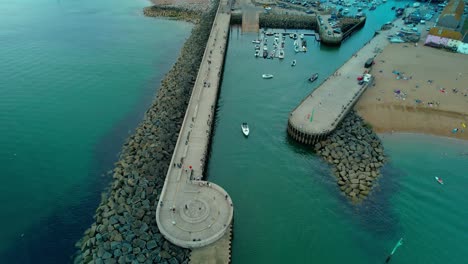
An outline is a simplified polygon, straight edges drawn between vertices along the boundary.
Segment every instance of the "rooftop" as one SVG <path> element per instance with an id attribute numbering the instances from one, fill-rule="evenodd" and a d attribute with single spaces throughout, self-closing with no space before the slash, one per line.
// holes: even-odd
<path id="1" fill-rule="evenodd" d="M 434 27 L 430 29 L 429 34 L 430 35 L 442 37 L 451 39 L 460 40 L 461 40 L 463 36 L 462 35 L 460 32 L 455 31 L 439 27 Z"/>
<path id="2" fill-rule="evenodd" d="M 445 16 L 449 16 L 453 15 L 454 16 L 456 20 L 460 20 L 464 12 L 464 1 L 462 0 L 451 0 L 443 10 L 441 13 L 440 18 L 444 17 Z"/>

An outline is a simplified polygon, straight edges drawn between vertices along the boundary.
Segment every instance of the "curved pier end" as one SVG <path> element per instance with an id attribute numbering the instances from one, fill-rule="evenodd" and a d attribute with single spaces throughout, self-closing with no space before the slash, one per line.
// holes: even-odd
<path id="1" fill-rule="evenodd" d="M 373 77 L 367 82 L 362 85 L 358 84 L 357 77 L 362 75 L 366 70 L 371 71 L 363 66 L 369 58 L 374 58 L 377 52 L 389 44 L 385 34 L 379 34 L 371 40 L 338 69 L 335 73 L 330 76 L 317 88 L 302 101 L 289 115 L 287 131 L 290 136 L 301 143 L 308 144 L 314 144 L 323 139 L 331 133 L 345 116 L 350 111 L 361 95 L 374 81 Z M 394 22 L 395 26 L 387 32 L 394 35 L 403 24 L 403 20 L 399 19 Z"/>
<path id="2" fill-rule="evenodd" d="M 230 9 L 226 0 L 221 0 L 217 11 L 188 106 L 175 148 L 156 210 L 156 219 L 158 227 L 162 235 L 173 244 L 186 248 L 196 248 L 208 245 L 218 240 L 229 230 L 233 217 L 233 203 L 226 191 L 218 185 L 202 180 L 205 161 L 210 141 L 212 119 L 213 119 L 225 55 L 230 18 Z"/>

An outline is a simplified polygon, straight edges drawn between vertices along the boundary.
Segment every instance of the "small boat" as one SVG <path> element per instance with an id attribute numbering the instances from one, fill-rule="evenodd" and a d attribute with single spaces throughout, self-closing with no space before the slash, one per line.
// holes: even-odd
<path id="1" fill-rule="evenodd" d="M 296 60 L 293 60 L 291 64 L 292 68 L 294 66 L 296 66 Z"/>
<path id="2" fill-rule="evenodd" d="M 281 49 L 279 52 L 278 58 L 280 59 L 284 59 L 284 50 Z"/>
<path id="3" fill-rule="evenodd" d="M 298 37 L 296 33 L 293 33 L 293 39 L 297 39 Z"/>
<path id="4" fill-rule="evenodd" d="M 268 36 L 272 36 L 275 34 L 273 32 L 269 31 L 264 34 Z"/>
<path id="5" fill-rule="evenodd" d="M 244 123 L 241 124 L 242 133 L 246 136 L 250 135 L 249 134 L 249 129 L 248 124 L 244 122 Z"/>
<path id="6" fill-rule="evenodd" d="M 318 73 L 314 73 L 308 80 L 311 82 L 315 82 L 313 81 L 317 80 L 318 76 Z"/>
<path id="7" fill-rule="evenodd" d="M 273 78 L 273 75 L 271 74 L 262 74 L 262 78 L 265 79 L 269 79 Z"/>
<path id="8" fill-rule="evenodd" d="M 301 34 L 299 35 L 300 39 L 304 39 L 304 34 Z"/>
<path id="9" fill-rule="evenodd" d="M 296 46 L 295 45 L 294 50 L 297 54 L 299 52 L 299 48 L 300 47 Z"/>
<path id="10" fill-rule="evenodd" d="M 253 40 L 252 43 L 255 44 L 259 44 L 262 42 L 259 40 Z"/>
<path id="11" fill-rule="evenodd" d="M 258 50 L 256 51 L 254 56 L 257 57 L 261 56 L 260 55 L 260 51 Z"/>
<path id="12" fill-rule="evenodd" d="M 444 184 L 442 179 L 436 176 L 435 178 L 437 182 L 441 184 L 442 186 Z"/>

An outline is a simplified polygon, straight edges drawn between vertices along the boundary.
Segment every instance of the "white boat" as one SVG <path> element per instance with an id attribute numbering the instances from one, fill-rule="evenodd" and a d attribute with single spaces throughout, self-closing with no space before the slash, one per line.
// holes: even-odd
<path id="1" fill-rule="evenodd" d="M 262 74 L 262 78 L 266 79 L 270 79 L 274 77 L 273 76 L 272 74 Z"/>
<path id="2" fill-rule="evenodd" d="M 300 39 L 303 39 L 304 38 L 304 34 L 300 34 Z"/>
<path id="3" fill-rule="evenodd" d="M 341 12 L 344 14 L 348 14 L 349 13 L 349 9 L 347 8 L 346 8 Z"/>
<path id="4" fill-rule="evenodd" d="M 261 56 L 260 55 L 260 51 L 258 50 L 257 49 L 254 56 L 257 57 Z"/>
<path id="5" fill-rule="evenodd" d="M 414 3 L 413 4 L 413 8 L 419 8 L 420 7 L 420 3 L 416 2 Z"/>
<path id="6" fill-rule="evenodd" d="M 435 178 L 437 182 L 441 184 L 442 186 L 444 184 L 442 179 L 436 176 Z"/>
<path id="7" fill-rule="evenodd" d="M 295 45 L 294 50 L 297 54 L 299 52 L 299 48 L 300 47 L 296 46 Z"/>
<path id="8" fill-rule="evenodd" d="M 296 66 L 296 60 L 293 60 L 291 64 L 291 66 Z"/>
<path id="9" fill-rule="evenodd" d="M 255 44 L 259 44 L 262 42 L 259 40 L 253 40 L 252 43 Z"/>
<path id="10" fill-rule="evenodd" d="M 399 37 L 393 37 L 388 40 L 392 43 L 404 43 L 405 41 Z"/>
<path id="11" fill-rule="evenodd" d="M 246 136 L 250 135 L 249 134 L 249 128 L 247 123 L 245 122 L 241 124 L 242 133 Z"/>
<path id="12" fill-rule="evenodd" d="M 282 48 L 279 52 L 278 58 L 280 59 L 284 59 L 284 51 Z"/>

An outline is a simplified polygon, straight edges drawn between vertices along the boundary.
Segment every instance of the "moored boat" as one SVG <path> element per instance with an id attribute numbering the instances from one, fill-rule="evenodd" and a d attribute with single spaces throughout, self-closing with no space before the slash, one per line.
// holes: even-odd
<path id="1" fill-rule="evenodd" d="M 314 73 L 308 80 L 311 82 L 315 82 L 313 81 L 317 80 L 318 76 L 318 73 Z"/>
<path id="2" fill-rule="evenodd" d="M 296 60 L 293 60 L 291 64 L 291 66 L 296 66 Z"/>
<path id="3" fill-rule="evenodd" d="M 284 51 L 282 48 L 279 52 L 278 58 L 280 59 L 284 59 Z"/>

